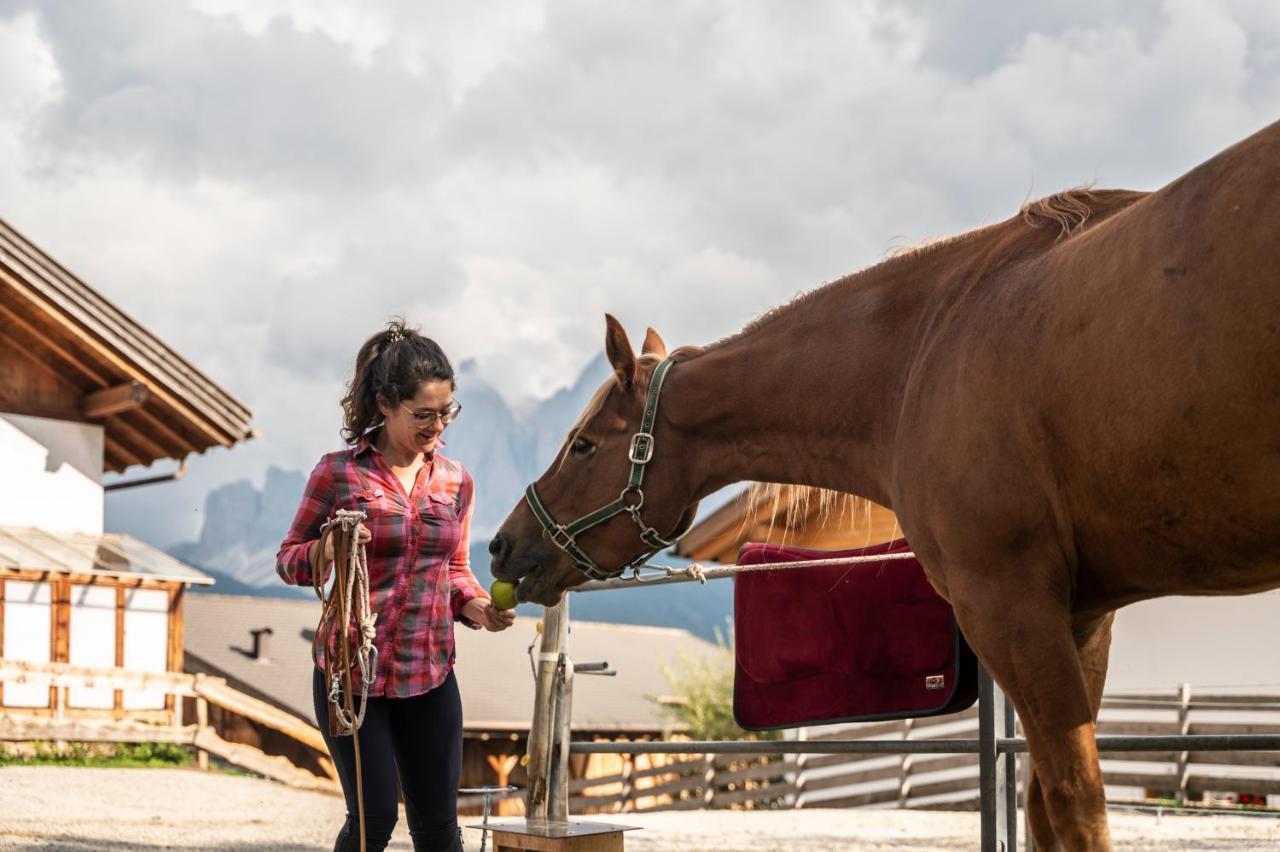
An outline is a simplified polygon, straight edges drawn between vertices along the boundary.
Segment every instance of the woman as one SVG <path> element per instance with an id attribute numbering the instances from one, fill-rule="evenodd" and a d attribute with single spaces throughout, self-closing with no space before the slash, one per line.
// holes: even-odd
<path id="1" fill-rule="evenodd" d="M 377 669 L 359 734 L 368 850 L 384 850 L 397 820 L 397 779 L 404 796 L 407 819 L 415 850 L 447 852 L 462 849 L 455 808 L 462 756 L 462 711 L 454 673 L 454 619 L 474 629 L 504 630 L 514 622 L 514 612 L 496 610 L 468 568 L 469 529 L 474 503 L 473 479 L 462 465 L 441 455 L 442 433 L 462 409 L 453 398 L 455 374 L 438 344 L 396 321 L 364 343 L 357 356 L 354 376 L 342 403 L 348 449 L 324 456 L 312 472 L 297 514 L 277 556 L 277 572 L 290 585 L 311 585 L 311 559 L 324 523 L 339 509 L 359 509 L 368 514 L 357 535 L 367 548 L 371 610 L 376 616 Z M 335 842 L 334 851 L 360 849 L 353 738 L 329 735 L 327 693 L 318 668 L 313 677 L 313 706 L 346 795 L 347 819 Z M 333 559 L 331 536 L 322 556 L 327 567 Z"/>

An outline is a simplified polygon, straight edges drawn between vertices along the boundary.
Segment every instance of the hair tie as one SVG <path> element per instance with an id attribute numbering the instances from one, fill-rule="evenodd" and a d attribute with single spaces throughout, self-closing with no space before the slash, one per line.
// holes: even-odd
<path id="1" fill-rule="evenodd" d="M 401 341 L 404 337 L 401 331 L 397 329 L 392 329 L 390 333 L 390 338 L 388 342 L 391 344 Z"/>

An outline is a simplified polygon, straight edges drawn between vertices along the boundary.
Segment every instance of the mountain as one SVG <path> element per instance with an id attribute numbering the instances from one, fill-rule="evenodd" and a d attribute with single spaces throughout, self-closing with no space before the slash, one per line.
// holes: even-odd
<path id="1" fill-rule="evenodd" d="M 611 370 L 603 354 L 588 364 L 573 384 L 539 403 L 525 417 L 518 417 L 498 392 L 476 375 L 474 362 L 464 361 L 458 369 L 459 397 L 465 412 L 446 434 L 445 454 L 466 464 L 477 484 L 471 551 L 473 572 L 486 588 L 492 580 L 486 542 L 524 493 L 524 488 L 550 464 L 577 416 Z M 245 479 L 222 486 L 207 494 L 203 525 L 198 540 L 169 547 L 170 554 L 214 576 L 218 583 L 208 591 L 286 597 L 314 593 L 284 585 L 275 573 L 275 555 L 295 513 L 306 483 L 306 473 L 269 467 L 261 492 Z M 710 639 L 732 611 L 732 585 L 724 581 L 700 586 L 693 584 L 574 595 L 571 606 L 574 619 L 682 627 Z M 540 607 L 525 605 L 519 611 L 538 615 Z M 662 557 L 668 563 L 683 561 Z"/>

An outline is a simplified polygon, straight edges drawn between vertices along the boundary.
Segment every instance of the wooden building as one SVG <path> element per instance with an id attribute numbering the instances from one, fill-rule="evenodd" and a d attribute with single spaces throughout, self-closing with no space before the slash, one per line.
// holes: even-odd
<path id="1" fill-rule="evenodd" d="M 104 474 L 164 460 L 183 462 L 190 453 L 231 446 L 250 437 L 250 411 L 163 343 L 4 222 L 0 220 L 0 660 L 35 665 L 63 663 L 90 669 L 123 668 L 136 672 L 181 672 L 184 589 L 213 581 L 202 573 L 127 535 L 104 533 Z M 0 715 L 173 716 L 175 696 L 158 692 L 27 683 L 19 680 L 0 682 Z"/>
<path id="2" fill-rule="evenodd" d="M 224 679 L 231 689 L 271 704 L 305 723 L 313 724 L 311 643 L 319 613 L 319 601 L 209 594 L 189 597 L 185 639 L 186 671 Z M 679 671 L 683 659 L 722 653 L 716 646 L 681 629 L 574 621 L 569 649 L 576 661 L 608 662 L 616 676 L 579 675 L 575 680 L 572 720 L 575 739 L 656 738 L 679 734 L 685 729 L 666 711 L 661 700 L 673 691 L 665 671 Z M 497 633 L 456 629 L 456 671 L 464 712 L 463 787 L 527 783 L 521 758 L 525 756 L 534 703 L 534 681 L 529 653 L 537 640 L 537 619 L 519 616 L 511 629 Z M 284 757 L 313 772 L 325 769 L 317 754 L 306 754 L 297 741 L 235 713 L 215 712 L 209 721 L 221 738 Z M 623 761 L 618 755 L 574 755 L 572 770 L 575 778 L 611 776 L 620 772 Z M 502 813 L 517 813 L 518 801 L 504 801 Z M 463 807 L 473 811 L 478 803 L 463 800 Z"/>

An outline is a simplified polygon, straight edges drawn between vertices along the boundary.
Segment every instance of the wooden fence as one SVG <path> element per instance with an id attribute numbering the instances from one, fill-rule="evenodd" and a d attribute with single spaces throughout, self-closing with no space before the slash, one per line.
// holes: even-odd
<path id="1" fill-rule="evenodd" d="M 35 710 L 6 707 L 0 715 L 0 741 L 21 742 L 43 741 L 54 742 L 173 743 L 194 746 L 202 768 L 211 754 L 243 768 L 294 787 L 337 792 L 337 773 L 330 761 L 319 729 L 265 702 L 229 687 L 224 679 L 201 674 L 139 672 L 120 668 L 93 669 L 62 663 L 34 663 L 0 658 L 0 683 L 45 685 L 58 688 L 53 708 Z M 212 704 L 288 736 L 318 753 L 318 763 L 328 777 L 315 776 L 282 756 L 270 755 L 250 745 L 223 740 L 208 723 L 208 707 Z M 118 717 L 113 711 L 98 712 L 67 707 L 67 690 L 75 687 L 154 691 L 177 696 L 174 712 L 141 711 Z M 183 698 L 193 698 L 196 718 L 192 724 L 183 719 Z"/>
<path id="2" fill-rule="evenodd" d="M 757 758 L 730 755 L 670 756 L 662 765 L 645 765 L 634 756 L 625 756 L 620 774 L 569 781 L 570 813 L 601 813 L 688 808 L 859 807 L 974 808 L 978 801 L 978 755 L 968 754 L 862 755 L 806 755 Z M 1280 753 L 1274 752 L 1107 752 L 1102 762 L 1109 798 L 1120 802 L 1152 797 L 1189 802 L 1211 794 L 1280 795 Z M 1110 696 L 1105 700 L 1098 731 L 1099 735 L 1280 734 L 1280 695 L 1194 695 L 1187 686 L 1171 692 Z M 788 733 L 790 738 L 809 740 L 891 740 L 977 737 L 977 708 L 956 715 L 924 719 L 800 729 Z"/>

